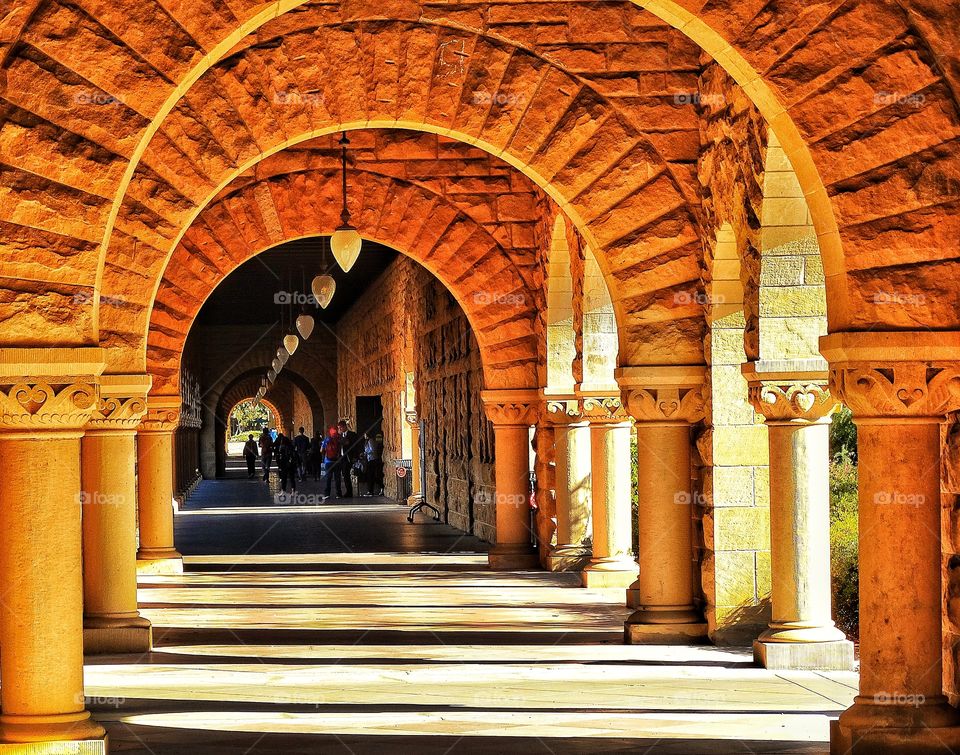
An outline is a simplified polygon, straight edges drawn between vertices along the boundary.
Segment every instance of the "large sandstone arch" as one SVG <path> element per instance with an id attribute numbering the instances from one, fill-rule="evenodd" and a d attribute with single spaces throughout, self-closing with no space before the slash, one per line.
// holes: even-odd
<path id="1" fill-rule="evenodd" d="M 364 237 L 394 247 L 423 264 L 451 290 L 472 323 L 482 351 L 488 383 L 512 387 L 535 387 L 536 381 L 537 346 L 533 323 L 540 295 L 517 267 L 517 262 L 528 262 L 523 249 L 512 255 L 477 222 L 455 204 L 417 185 L 362 171 L 353 176 L 354 219 Z M 335 173 L 318 170 L 276 175 L 248 184 L 211 205 L 182 239 L 167 269 L 152 312 L 148 340 L 148 369 L 155 379 L 153 391 L 159 394 L 176 391 L 181 357 L 190 326 L 208 295 L 235 267 L 263 251 L 289 240 L 332 233 L 339 222 L 339 192 Z M 389 209 L 396 204 L 405 210 L 392 216 Z"/>
<path id="2" fill-rule="evenodd" d="M 830 317 L 833 330 L 883 323 L 889 327 L 957 327 L 954 290 L 943 282 L 951 278 L 957 223 L 942 216 L 958 200 L 949 180 L 956 159 L 945 145 L 956 138 L 956 64 L 949 27 L 939 28 L 931 4 L 869 2 L 773 12 L 760 0 L 748 4 L 714 3 L 696 14 L 666 0 L 639 3 L 653 15 L 629 6 L 563 6 L 548 13 L 538 6 L 534 17 L 564 29 L 563 42 L 607 43 L 586 33 L 593 28 L 610 28 L 619 45 L 636 29 L 650 29 L 657 17 L 677 27 L 714 57 L 750 94 L 787 149 L 814 214 L 830 282 Z M 101 273 L 91 258 L 110 234 L 130 177 L 150 171 L 139 161 L 162 123 L 209 67 L 256 29 L 256 41 L 268 41 L 270 28 L 296 27 L 301 2 L 235 3 L 230 12 L 192 6 L 169 13 L 119 13 L 106 7 L 89 16 L 53 3 L 31 4 L 15 11 L 4 23 L 6 99 L 21 109 L 11 121 L 4 205 L 10 249 L 36 253 L 36 262 L 4 266 L 11 321 L 24 326 L 14 342 L 40 320 L 52 325 L 31 341 L 96 342 L 99 326 L 94 305 Z M 875 308 L 870 300 L 879 285 L 928 290 L 923 312 L 900 307 Z M 131 103 L 136 110 L 112 112 L 102 106 L 86 117 L 62 105 L 93 83 L 96 94 Z M 486 17 L 487 31 L 499 37 L 520 37 L 531 12 L 516 6 Z M 441 19 L 468 29 L 485 15 L 431 10 L 409 2 L 396 15 L 435 24 Z M 364 10 L 348 4 L 322 11 L 337 21 L 357 22 Z M 78 139 L 90 148 L 76 150 L 78 164 L 64 161 L 60 145 Z M 71 298 L 85 293 L 90 305 L 65 312 Z M 899 267 L 918 266 L 908 282 Z M 56 219 L 58 207 L 77 222 Z M 848 261 L 840 256 L 841 238 L 847 246 Z M 28 78 L 39 77 L 43 84 L 26 86 Z"/>

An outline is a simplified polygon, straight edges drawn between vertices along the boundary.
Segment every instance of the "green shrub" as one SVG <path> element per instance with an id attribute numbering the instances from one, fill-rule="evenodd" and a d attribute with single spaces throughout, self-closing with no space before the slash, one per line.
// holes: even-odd
<path id="1" fill-rule="evenodd" d="M 851 637 L 858 637 L 859 610 L 857 468 L 853 458 L 847 450 L 840 450 L 831 462 L 830 469 L 830 542 L 834 616 L 837 626 Z"/>

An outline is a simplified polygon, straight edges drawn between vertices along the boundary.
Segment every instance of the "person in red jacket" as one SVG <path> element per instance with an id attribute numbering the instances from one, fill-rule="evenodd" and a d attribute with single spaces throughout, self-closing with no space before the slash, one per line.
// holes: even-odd
<path id="1" fill-rule="evenodd" d="M 340 467 L 343 459 L 340 436 L 336 426 L 330 426 L 326 437 L 321 445 L 321 456 L 326 483 L 324 501 L 331 497 L 331 484 L 335 479 L 336 485 L 337 498 L 343 498 Z"/>

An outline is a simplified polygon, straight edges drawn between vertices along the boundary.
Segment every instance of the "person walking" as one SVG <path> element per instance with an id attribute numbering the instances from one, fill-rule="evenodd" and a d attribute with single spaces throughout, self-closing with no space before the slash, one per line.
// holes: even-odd
<path id="1" fill-rule="evenodd" d="M 251 432 L 243 448 L 243 453 L 246 463 L 248 475 L 248 479 L 252 479 L 256 477 L 256 462 L 259 455 L 259 448 L 253 434 Z"/>
<path id="2" fill-rule="evenodd" d="M 306 480 L 308 456 L 310 447 L 310 440 L 305 433 L 304 427 L 300 427 L 298 434 L 293 441 L 293 445 L 296 451 L 298 459 L 298 467 L 297 472 L 299 476 L 300 480 Z"/>
<path id="3" fill-rule="evenodd" d="M 363 452 L 363 445 L 357 434 L 349 429 L 348 423 L 344 420 L 339 420 L 338 429 L 343 455 L 343 459 L 340 465 L 340 473 L 342 477 L 347 498 L 353 498 L 353 488 L 351 474 L 354 464 L 360 457 Z"/>
<path id="4" fill-rule="evenodd" d="M 342 498 L 341 474 L 340 467 L 343 459 L 340 438 L 337 427 L 331 425 L 326 436 L 321 445 L 321 455 L 324 475 L 326 479 L 325 488 L 325 493 L 322 500 L 327 501 L 331 496 L 331 486 L 335 480 L 336 486 L 337 498 Z"/>
<path id="5" fill-rule="evenodd" d="M 263 471 L 262 481 L 268 481 L 270 469 L 272 462 L 274 441 L 268 428 L 264 427 L 261 434 L 259 441 L 260 454 Z"/>
<path id="6" fill-rule="evenodd" d="M 364 448 L 364 455 L 366 462 L 366 479 L 369 496 L 382 495 L 383 491 L 383 449 L 382 436 L 372 437 L 368 432 L 364 436 L 365 441 Z M 376 438 L 380 438 L 379 443 Z"/>
<path id="7" fill-rule="evenodd" d="M 299 456 L 291 439 L 281 433 L 275 443 L 280 485 L 282 493 L 287 493 L 288 482 L 291 488 L 291 492 L 296 493 L 297 487 L 297 479 L 300 465 Z"/>
<path id="8" fill-rule="evenodd" d="M 309 454 L 308 473 L 313 475 L 315 481 L 319 482 L 322 474 L 322 453 L 321 449 L 323 441 L 320 431 L 316 431 L 311 441 L 310 445 Z"/>

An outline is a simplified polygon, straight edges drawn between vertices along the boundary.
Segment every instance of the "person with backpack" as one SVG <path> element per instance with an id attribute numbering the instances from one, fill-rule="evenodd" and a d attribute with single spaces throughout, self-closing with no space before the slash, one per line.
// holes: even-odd
<path id="1" fill-rule="evenodd" d="M 342 453 L 344 458 L 339 468 L 343 481 L 347 498 L 353 498 L 353 486 L 351 476 L 355 463 L 361 456 L 363 452 L 363 444 L 356 432 L 350 430 L 346 420 L 340 420 L 338 428 Z"/>
<path id="2" fill-rule="evenodd" d="M 340 466 L 342 462 L 342 451 L 340 437 L 336 426 L 330 426 L 326 437 L 321 445 L 321 455 L 324 473 L 326 480 L 325 493 L 322 500 L 326 502 L 331 496 L 331 486 L 334 479 L 336 483 L 337 498 L 343 498 L 342 491 Z"/>
<path id="3" fill-rule="evenodd" d="M 243 448 L 243 454 L 247 466 L 248 478 L 252 479 L 256 477 L 256 461 L 259 455 L 258 445 L 254 438 L 254 436 L 251 432 Z"/>

